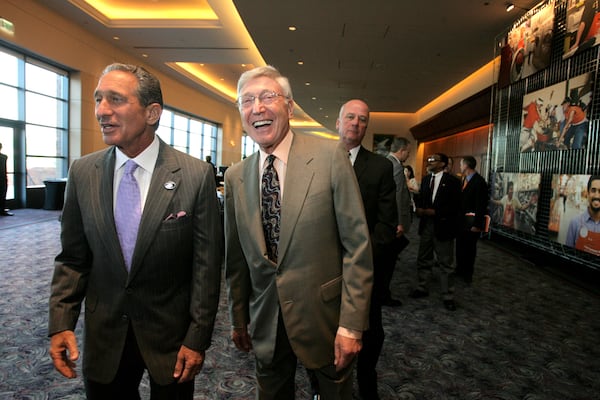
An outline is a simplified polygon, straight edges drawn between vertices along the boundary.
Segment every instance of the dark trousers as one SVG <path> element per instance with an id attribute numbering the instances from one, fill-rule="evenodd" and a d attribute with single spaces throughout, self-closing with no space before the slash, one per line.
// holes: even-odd
<path id="1" fill-rule="evenodd" d="M 141 355 L 132 329 L 130 327 L 120 363 L 115 379 L 108 384 L 99 383 L 88 379 L 84 379 L 85 383 L 86 393 L 88 400 L 140 400 L 139 387 L 146 366 Z M 157 384 L 150 376 L 151 400 L 192 400 L 194 391 L 194 380 L 180 384 L 175 382 L 166 386 Z"/>
<path id="2" fill-rule="evenodd" d="M 389 271 L 394 269 L 398 252 L 396 251 L 394 246 L 383 246 L 375 249 L 374 266 L 374 278 L 369 315 L 369 329 L 363 332 L 362 342 L 363 346 L 358 355 L 357 364 L 357 380 L 361 396 L 365 399 L 377 399 L 377 377 L 376 366 L 382 349 L 385 336 L 382 321 L 382 303 L 385 299 L 385 290 L 390 282 L 386 280 L 389 275 Z"/>
<path id="3" fill-rule="evenodd" d="M 456 241 L 456 275 L 460 276 L 468 282 L 472 281 L 474 270 L 474 264 L 476 256 L 476 248 L 480 233 L 468 231 L 464 230 L 458 235 Z"/>
<path id="4" fill-rule="evenodd" d="M 392 298 L 391 291 L 390 287 L 394 272 L 397 258 L 400 253 L 403 249 L 407 247 L 410 242 L 406 237 L 406 235 L 402 235 L 401 237 L 396 239 L 391 247 L 390 252 L 390 260 L 388 263 L 388 268 L 386 268 L 384 273 L 383 280 L 385 283 L 382 289 L 381 296 L 384 302 L 389 300 Z"/>
<path id="5" fill-rule="evenodd" d="M 381 302 L 377 296 L 372 296 L 369 318 L 369 329 L 363 333 L 363 346 L 358 355 L 357 366 L 357 380 L 361 397 L 368 399 L 377 398 L 377 377 L 376 366 L 382 349 L 385 336 L 382 323 L 382 309 Z"/>
<path id="6" fill-rule="evenodd" d="M 0 212 L 4 212 L 5 208 L 6 197 L 8 184 L 7 179 L 5 178 L 0 177 Z"/>

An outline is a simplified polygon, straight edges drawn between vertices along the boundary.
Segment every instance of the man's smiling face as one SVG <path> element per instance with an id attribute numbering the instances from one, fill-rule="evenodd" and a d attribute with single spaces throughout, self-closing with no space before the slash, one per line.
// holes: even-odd
<path id="1" fill-rule="evenodd" d="M 250 96 L 254 96 L 255 100 L 246 105 L 242 104 L 239 106 L 243 127 L 246 132 L 260 147 L 264 151 L 270 154 L 284 138 L 290 129 L 289 121 L 293 116 L 293 100 L 287 98 L 283 95 L 283 91 L 278 82 L 270 78 L 262 76 L 251 80 L 242 88 L 240 97 Z M 258 97 L 266 93 L 274 93 L 278 95 L 269 101 L 260 101 Z"/>

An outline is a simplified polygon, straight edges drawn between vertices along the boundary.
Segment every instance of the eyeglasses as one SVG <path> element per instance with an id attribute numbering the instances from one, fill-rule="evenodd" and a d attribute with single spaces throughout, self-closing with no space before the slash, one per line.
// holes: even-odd
<path id="1" fill-rule="evenodd" d="M 248 108 L 252 107 L 255 103 L 257 98 L 261 104 L 265 105 L 269 105 L 275 102 L 278 97 L 283 97 L 287 98 L 288 97 L 280 93 L 272 92 L 264 92 L 257 96 L 251 95 L 245 95 L 238 98 L 237 102 L 240 108 Z"/>
<path id="2" fill-rule="evenodd" d="M 431 156 L 427 158 L 427 162 L 433 162 L 440 161 L 440 159 L 433 156 Z"/>

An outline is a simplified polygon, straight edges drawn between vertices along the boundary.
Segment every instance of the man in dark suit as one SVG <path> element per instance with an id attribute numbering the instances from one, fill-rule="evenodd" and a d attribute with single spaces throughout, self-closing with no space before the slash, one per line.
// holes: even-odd
<path id="1" fill-rule="evenodd" d="M 267 65 L 243 73 L 238 83 L 238 105 L 244 129 L 259 146 L 259 151 L 229 168 L 225 175 L 226 276 L 232 324 L 232 338 L 237 348 L 243 351 L 254 349 L 256 361 L 257 399 L 287 400 L 295 398 L 295 373 L 298 359 L 315 379 L 322 399 L 351 399 L 354 360 L 361 348 L 361 336 L 367 327 L 373 272 L 368 231 L 357 182 L 343 147 L 335 142 L 292 133 L 289 122 L 293 115 L 294 104 L 289 81 L 274 68 Z"/>
<path id="2" fill-rule="evenodd" d="M 123 64 L 111 64 L 103 71 L 95 92 L 95 110 L 105 143 L 111 147 L 81 158 L 73 163 L 69 173 L 65 205 L 62 213 L 61 252 L 56 258 L 49 305 L 50 354 L 57 370 L 69 379 L 76 376 L 75 365 L 79 352 L 74 331 L 81 307 L 85 299 L 85 320 L 83 374 L 88 399 L 139 398 L 138 387 L 145 369 L 149 372 L 152 399 L 193 399 L 195 377 L 203 366 L 205 350 L 209 347 L 218 303 L 223 241 L 212 168 L 207 163 L 170 148 L 155 135 L 163 105 L 159 80 L 142 68 Z M 132 222 L 139 213 L 139 223 L 125 229 L 122 224 Z M 128 209 L 127 215 L 119 217 L 123 209 Z"/>
<path id="3" fill-rule="evenodd" d="M 369 118 L 369 109 L 367 104 L 360 100 L 350 100 L 342 106 L 336 124 L 341 141 L 348 152 L 356 174 L 366 215 L 373 252 L 374 279 L 369 318 L 369 329 L 363 334 L 363 348 L 358 356 L 357 371 L 357 380 L 361 397 L 366 400 L 378 400 L 376 366 L 384 341 L 384 332 L 382 322 L 381 308 L 388 283 L 386 279 L 394 268 L 397 252 L 394 246 L 398 221 L 396 205 L 396 186 L 394 180 L 392 163 L 385 158 L 369 151 L 361 145 L 367 129 Z"/>
<path id="4" fill-rule="evenodd" d="M 414 298 L 426 297 L 429 293 L 428 287 L 436 257 L 440 270 L 441 291 L 445 308 L 451 311 L 455 310 L 453 277 L 454 273 L 454 240 L 457 234 L 460 211 L 460 196 L 461 192 L 460 181 L 455 177 L 443 170 L 448 164 L 448 156 L 442 153 L 436 153 L 427 157 L 427 169 L 429 174 L 424 177 L 421 184 L 421 191 L 416 203 L 416 215 L 420 217 L 419 228 L 420 240 L 417 261 L 418 285 L 416 289 L 411 292 L 410 296 Z"/>
<path id="5" fill-rule="evenodd" d="M 396 185 L 396 203 L 398 216 L 397 237 L 397 252 L 400 253 L 409 243 L 407 236 L 411 226 L 413 217 L 412 204 L 412 196 L 409 190 L 403 164 L 410 155 L 410 141 L 403 137 L 395 137 L 390 146 L 390 151 L 387 157 L 392 163 L 393 167 L 394 180 Z M 387 272 L 385 279 L 386 285 L 383 296 L 383 306 L 401 306 L 400 300 L 392 298 L 391 293 L 390 286 L 393 276 L 394 268 L 390 268 Z"/>
<path id="6" fill-rule="evenodd" d="M 14 214 L 5 209 L 6 194 L 8 186 L 7 169 L 7 155 L 1 153 L 2 147 L 2 143 L 0 143 L 0 216 L 13 216 Z"/>
<path id="7" fill-rule="evenodd" d="M 489 198 L 488 186 L 484 178 L 475 170 L 476 166 L 476 161 L 474 157 L 470 156 L 466 156 L 461 159 L 460 164 L 461 173 L 463 177 L 461 199 L 461 229 L 456 240 L 456 275 L 464 279 L 468 285 L 472 282 L 476 252 L 477 241 L 482 232 L 485 228 L 486 221 L 485 220 Z"/>

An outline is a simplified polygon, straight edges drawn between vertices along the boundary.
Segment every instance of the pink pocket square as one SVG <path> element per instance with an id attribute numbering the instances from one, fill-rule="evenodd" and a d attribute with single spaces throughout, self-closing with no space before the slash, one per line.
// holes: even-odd
<path id="1" fill-rule="evenodd" d="M 179 219 L 185 217 L 187 214 L 184 210 L 180 211 L 175 214 L 172 213 L 167 216 L 164 221 L 172 220 L 175 219 Z"/>

